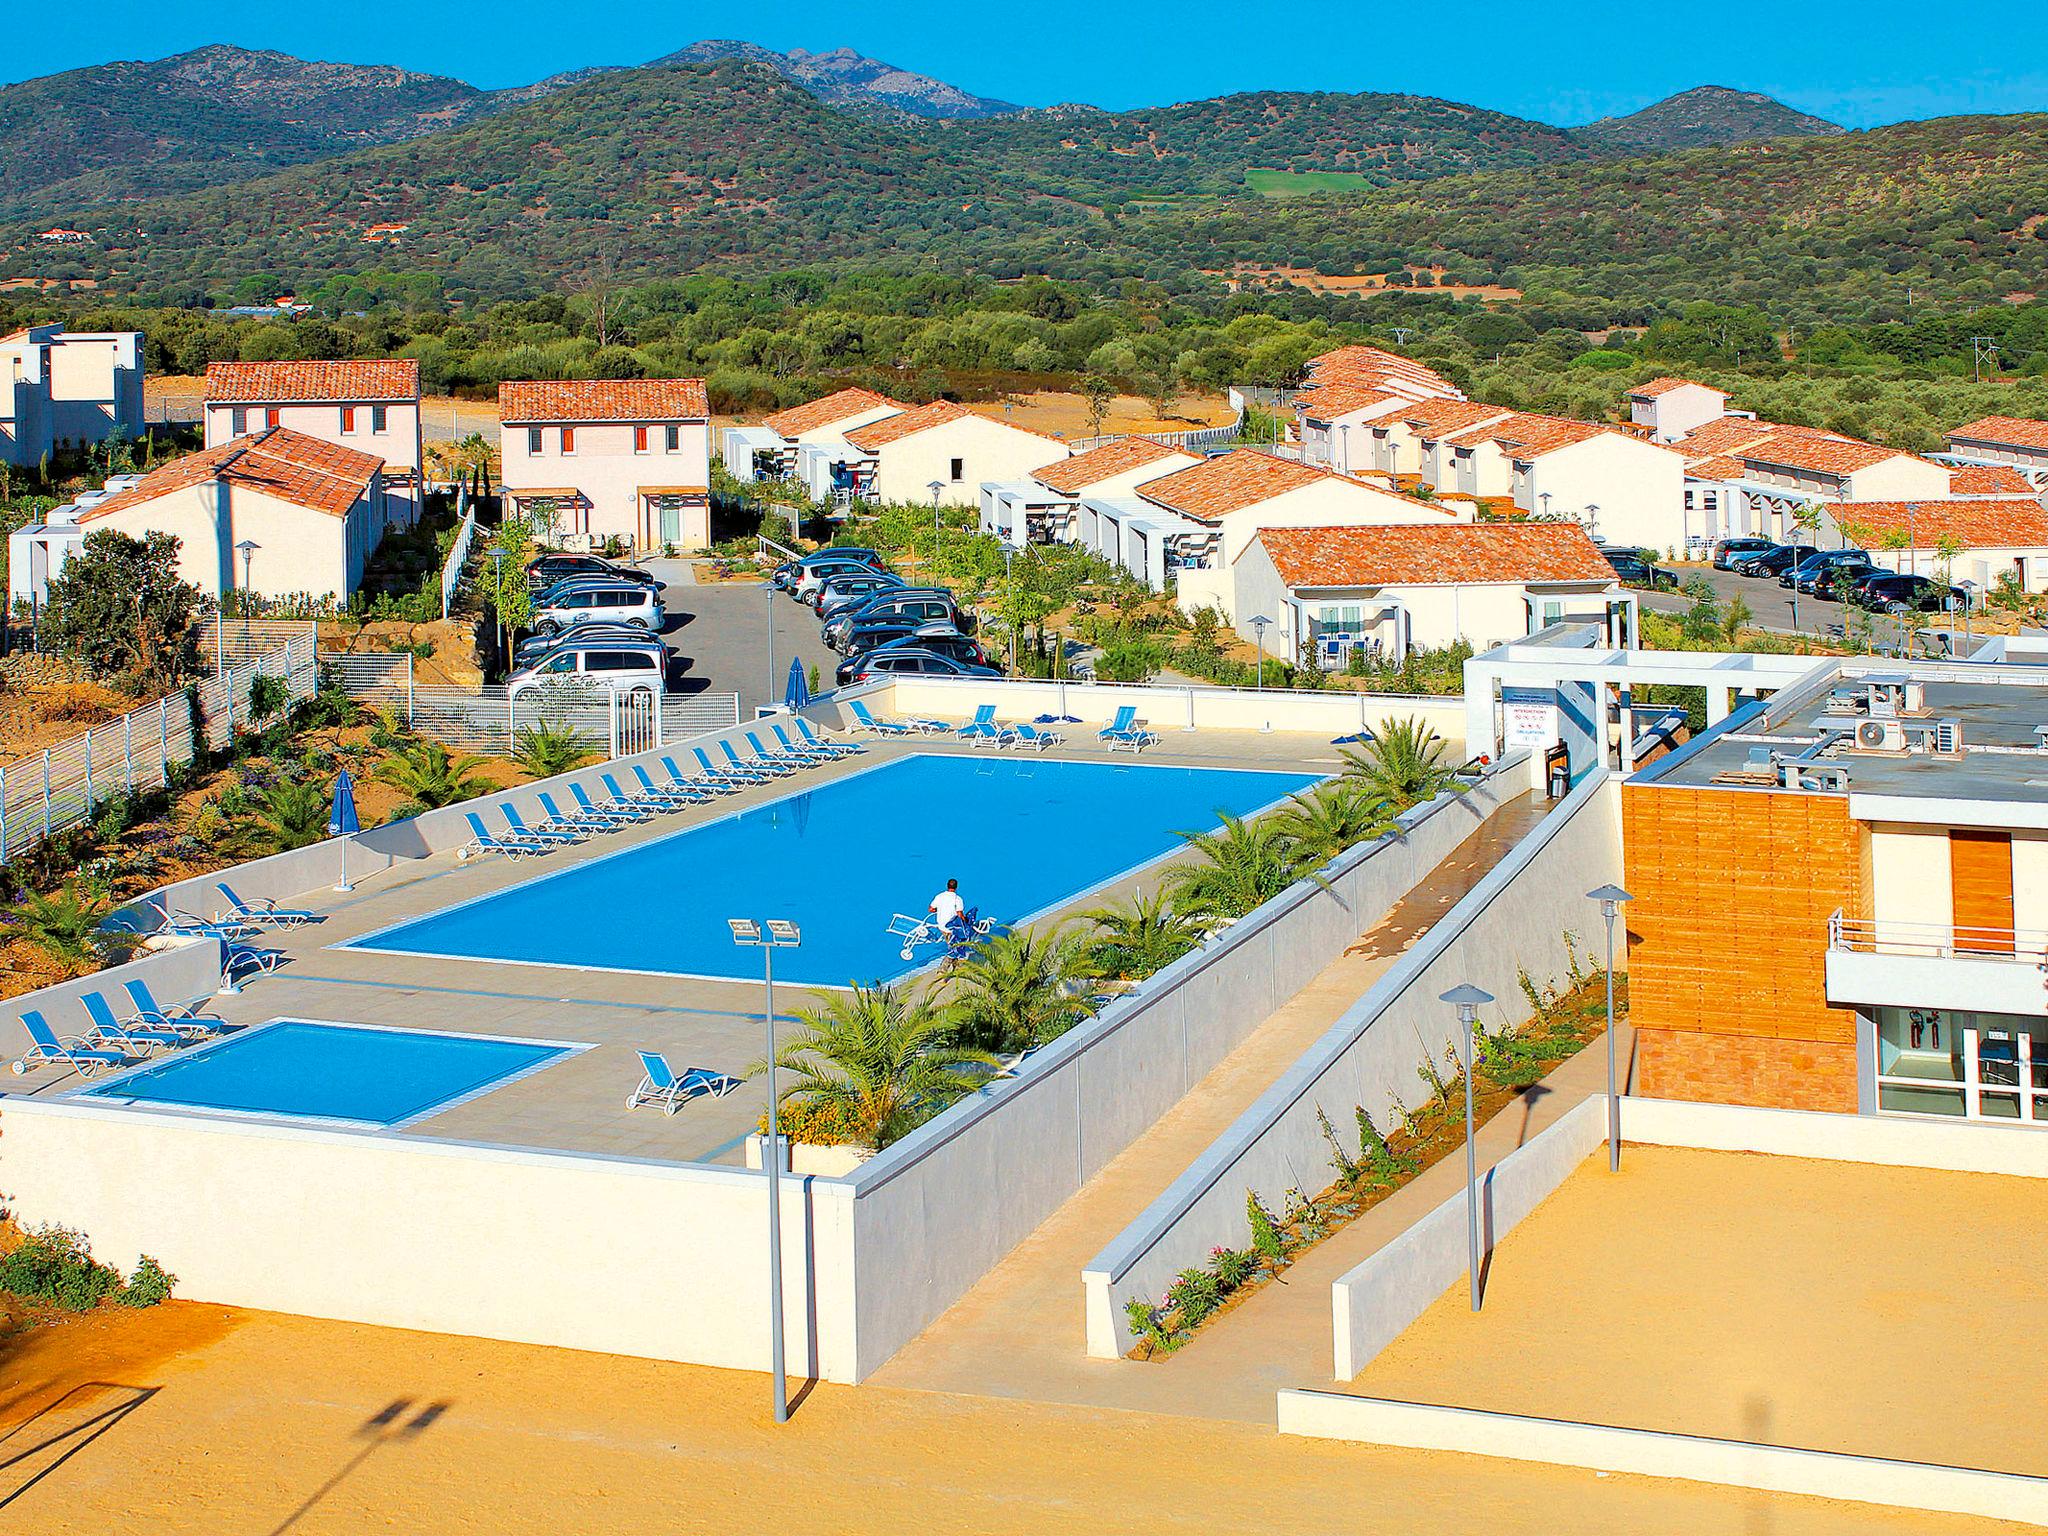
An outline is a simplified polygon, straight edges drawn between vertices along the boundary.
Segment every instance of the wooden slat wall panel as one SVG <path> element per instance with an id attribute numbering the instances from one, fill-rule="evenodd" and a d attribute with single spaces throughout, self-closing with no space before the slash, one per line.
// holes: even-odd
<path id="1" fill-rule="evenodd" d="M 1949 831 L 1953 924 L 1959 930 L 1982 929 L 2000 930 L 1997 936 L 1957 932 L 1957 948 L 2010 952 L 2013 945 L 2003 932 L 2014 928 L 2014 896 L 2011 834 L 1999 831 L 1959 828 Z"/>

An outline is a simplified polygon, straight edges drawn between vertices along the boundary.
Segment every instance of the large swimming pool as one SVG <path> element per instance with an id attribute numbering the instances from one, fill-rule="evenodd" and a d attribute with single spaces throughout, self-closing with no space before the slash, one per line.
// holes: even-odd
<path id="1" fill-rule="evenodd" d="M 1180 847 L 1178 832 L 1212 830 L 1221 812 L 1248 815 L 1318 781 L 1314 775 L 1053 759 L 982 758 L 928 753 L 908 755 L 731 816 L 571 867 L 353 941 L 347 947 L 405 954 L 732 979 L 759 977 L 760 955 L 734 949 L 727 918 L 787 918 L 801 925 L 802 946 L 776 955 L 777 977 L 826 986 L 894 979 L 937 957 L 931 950 L 906 963 L 887 928 L 893 913 L 920 915 L 950 877 L 983 916 L 1014 924 L 1054 909 Z"/>
<path id="2" fill-rule="evenodd" d="M 123 1073 L 82 1092 L 81 1097 L 241 1114 L 278 1115 L 388 1127 L 403 1125 L 541 1068 L 579 1048 L 568 1044 L 290 1019 L 272 1021 Z"/>

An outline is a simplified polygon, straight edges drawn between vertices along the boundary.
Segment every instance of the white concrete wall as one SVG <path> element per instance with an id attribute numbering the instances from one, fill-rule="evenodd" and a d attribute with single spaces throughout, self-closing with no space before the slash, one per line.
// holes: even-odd
<path id="1" fill-rule="evenodd" d="M 1841 491 L 1842 499 L 1860 501 L 1883 500 L 1939 499 L 1949 496 L 1950 470 L 1931 461 L 1901 454 L 1858 470 L 1848 477 Z"/>
<path id="2" fill-rule="evenodd" d="M 643 487 L 695 487 L 706 493 L 701 505 L 685 506 L 679 549 L 708 548 L 709 426 L 704 422 L 583 422 L 539 424 L 513 423 L 501 428 L 502 460 L 501 485 L 508 491 L 573 488 L 581 492 L 587 506 L 563 506 L 558 517 L 558 534 L 588 534 L 600 539 L 616 537 L 638 548 L 658 548 L 661 543 L 659 515 L 640 496 Z M 672 451 L 666 448 L 666 427 L 676 426 L 679 446 Z M 635 427 L 645 428 L 647 447 L 643 452 L 635 449 Z M 572 429 L 573 452 L 562 452 L 563 427 Z M 537 454 L 531 445 L 534 430 L 541 436 Z"/>
<path id="3" fill-rule="evenodd" d="M 1213 1248 L 1246 1246 L 1245 1196 L 1248 1188 L 1279 1210 L 1289 1188 L 1318 1189 L 1335 1177 L 1316 1111 L 1346 1129 L 1361 1105 L 1385 1128 L 1397 1102 L 1416 1103 L 1423 1092 L 1415 1070 L 1425 1054 L 1439 1064 L 1459 1035 L 1454 1012 L 1438 997 L 1461 982 L 1477 985 L 1497 998 L 1484 1019 L 1489 1029 L 1520 1023 L 1530 1015 L 1518 981 L 1523 972 L 1545 984 L 1565 973 L 1564 933 L 1576 932 L 1583 957 L 1600 919 L 1583 892 L 1621 877 L 1618 779 L 1591 776 L 1439 921 L 1143 1213 L 1084 1268 L 1088 1353 L 1099 1358 L 1120 1358 L 1134 1342 L 1122 1308 L 1130 1297 L 1156 1302 L 1181 1269 L 1205 1262 Z"/>
<path id="4" fill-rule="evenodd" d="M 1949 840 L 1946 828 L 1886 823 L 1871 824 L 1873 915 L 1881 941 L 1907 937 L 1918 926 L 1951 927 L 1953 916 Z"/>
<path id="5" fill-rule="evenodd" d="M 127 1268 L 148 1252 L 176 1275 L 181 1298 L 383 1325 L 761 1371 L 769 1362 L 765 1185 L 758 1173 L 503 1148 L 12 1097 L 0 1102 L 0 1179 L 21 1222 L 59 1221 L 87 1232 L 100 1259 Z M 851 1205 L 845 1185 L 795 1177 L 784 1189 L 785 1336 L 792 1373 L 854 1380 Z"/>
<path id="6" fill-rule="evenodd" d="M 972 506 L 982 482 L 1014 480 L 1070 455 L 1065 443 L 971 413 L 880 446 L 872 496 L 877 501 L 931 505 L 932 495 L 928 487 L 933 480 L 943 483 L 939 501 L 948 506 Z M 959 473 L 955 475 L 952 461 L 959 460 Z"/>
<path id="7" fill-rule="evenodd" d="M 1726 396 L 1724 392 L 1694 383 L 1685 383 L 1661 393 L 1644 402 L 1631 401 L 1631 422 L 1649 427 L 1656 442 L 1669 442 L 1726 414 Z"/>
<path id="8" fill-rule="evenodd" d="M 205 410 L 205 445 L 209 447 L 264 430 L 273 411 L 278 424 L 319 440 L 385 459 L 388 472 L 418 471 L 422 464 L 422 434 L 418 401 L 364 402 L 325 401 L 296 403 L 207 403 Z M 385 430 L 375 431 L 375 405 L 385 408 Z M 353 429 L 342 428 L 344 407 L 354 409 Z M 244 414 L 241 432 L 235 431 L 234 412 L 239 408 Z"/>
<path id="9" fill-rule="evenodd" d="M 14 997 L 0 1004 L 0 1058 L 16 1058 L 31 1044 L 20 1020 L 24 1009 L 39 1009 L 58 1036 L 68 1038 L 90 1027 L 80 1001 L 85 992 L 100 992 L 124 1019 L 135 1011 L 122 984 L 131 979 L 141 979 L 159 1004 L 166 1007 L 203 1000 L 219 988 L 222 947 L 219 941 L 206 938 L 145 953 L 124 964 Z M 0 1076 L 0 1109 L 8 1102 L 8 1087 L 20 1080 Z"/>
<path id="10" fill-rule="evenodd" d="M 1598 506 L 1595 528 L 1607 543 L 1647 546 L 1660 553 L 1684 545 L 1684 459 L 1679 453 L 1610 431 L 1530 460 L 1527 474 L 1516 475 L 1510 491 L 1518 507 L 1536 514 L 1544 509 L 1543 493 L 1549 493 L 1548 513 L 1585 522 L 1588 507 Z"/>

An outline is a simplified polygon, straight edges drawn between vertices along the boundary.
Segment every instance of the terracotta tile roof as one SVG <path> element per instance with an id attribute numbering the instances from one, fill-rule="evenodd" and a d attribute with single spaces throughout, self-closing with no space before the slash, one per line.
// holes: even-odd
<path id="1" fill-rule="evenodd" d="M 1633 398 L 1653 399 L 1678 388 L 1685 387 L 1712 388 L 1688 379 L 1674 376 L 1662 376 L 1632 388 L 1629 393 Z"/>
<path id="2" fill-rule="evenodd" d="M 2048 421 L 1995 415 L 1980 418 L 1949 431 L 1947 435 L 1952 442 L 1957 439 L 2013 445 L 2036 449 L 2048 449 Z"/>
<path id="3" fill-rule="evenodd" d="M 1295 403 L 1309 419 L 1323 421 L 1386 403 L 1398 401 L 1406 397 L 1390 393 L 1372 384 L 1341 381 L 1315 387 L 1297 396 Z"/>
<path id="4" fill-rule="evenodd" d="M 1849 501 L 1833 504 L 1827 510 L 1836 523 L 1867 548 L 1879 548 L 1887 534 L 1896 531 L 1913 541 L 1908 547 L 1933 549 L 1947 536 L 1967 548 L 2048 548 L 2048 513 L 2036 501 L 2016 499 L 1975 498 L 1908 501 Z"/>
<path id="5" fill-rule="evenodd" d="M 1239 449 L 1147 482 L 1137 488 L 1139 497 L 1191 517 L 1210 521 L 1249 506 L 1326 479 L 1343 480 L 1342 476 L 1321 468 L 1249 449 Z"/>
<path id="6" fill-rule="evenodd" d="M 502 423 L 597 422 L 652 422 L 708 420 L 709 410 L 702 379 L 633 380 L 509 381 L 499 385 L 499 415 Z"/>
<path id="7" fill-rule="evenodd" d="M 209 403 L 289 403 L 334 401 L 415 402 L 420 395 L 419 364 L 415 359 L 276 362 L 214 362 L 206 368 L 206 398 Z"/>
<path id="8" fill-rule="evenodd" d="M 1835 437 L 1819 429 L 1787 425 L 1733 416 L 1725 416 L 1704 424 L 1677 438 L 1669 446 L 1689 457 L 1705 457 L 1736 453 L 1744 448 L 1780 434 L 1792 437 Z"/>
<path id="9" fill-rule="evenodd" d="M 1836 476 L 1845 476 L 1889 459 L 1915 457 L 1902 451 L 1858 440 L 1778 433 L 1759 443 L 1738 451 L 1737 456 L 1751 463 Z"/>
<path id="10" fill-rule="evenodd" d="M 981 417 L 954 402 L 942 400 L 914 408 L 843 434 L 848 442 L 866 451 L 873 452 L 894 441 L 959 420 L 978 419 L 1007 430 L 1045 438 L 1049 442 L 1062 441 L 1014 424 Z"/>
<path id="11" fill-rule="evenodd" d="M 1614 582 L 1615 572 L 1583 530 L 1574 524 L 1528 522 L 1265 529 L 1258 535 L 1284 582 L 1293 589 L 1527 582 Z"/>
<path id="12" fill-rule="evenodd" d="M 1991 465 L 1987 466 L 1958 466 L 1951 471 L 1950 492 L 1957 497 L 1979 496 L 2037 495 L 2033 484 L 2023 472 L 2010 466 Z"/>
<path id="13" fill-rule="evenodd" d="M 910 409 L 902 403 L 870 390 L 855 387 L 843 389 L 817 399 L 780 411 L 765 418 L 762 424 L 783 437 L 788 438 L 883 408 L 898 412 Z"/>
<path id="14" fill-rule="evenodd" d="M 346 514 L 362 496 L 384 460 L 277 426 L 177 459 L 145 476 L 140 483 L 105 500 L 80 515 L 82 524 L 186 488 L 216 480 L 240 486 L 337 517 Z"/>
<path id="15" fill-rule="evenodd" d="M 1395 417 L 1425 437 L 1466 429 L 1487 421 L 1511 414 L 1506 408 L 1468 400 L 1433 399 L 1422 402 L 1394 413 Z"/>
<path id="16" fill-rule="evenodd" d="M 1438 372 L 1412 359 L 1368 345 L 1352 345 L 1339 348 L 1311 359 L 1305 370 L 1309 381 L 1317 387 L 1337 382 L 1378 383 L 1401 381 L 1429 392 L 1436 392 L 1455 397 L 1461 392 Z"/>
<path id="17" fill-rule="evenodd" d="M 1540 414 L 1515 412 L 1450 436 L 1448 440 L 1458 447 L 1469 447 L 1492 441 L 1513 458 L 1519 460 L 1530 459 L 1605 434 L 1609 429 L 1596 424 Z"/>
<path id="18" fill-rule="evenodd" d="M 1745 478 L 1748 468 L 1738 459 L 1723 454 L 1687 463 L 1685 471 L 1686 476 L 1693 479 L 1726 481 Z"/>
<path id="19" fill-rule="evenodd" d="M 1189 455 L 1142 437 L 1124 437 L 1034 471 L 1032 478 L 1049 489 L 1068 495 L 1078 494 L 1086 487 L 1126 472 L 1169 459 L 1188 459 Z"/>

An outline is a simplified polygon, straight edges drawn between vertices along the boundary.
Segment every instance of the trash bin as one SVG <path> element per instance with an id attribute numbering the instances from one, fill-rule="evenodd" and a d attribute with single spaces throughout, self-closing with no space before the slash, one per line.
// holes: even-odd
<path id="1" fill-rule="evenodd" d="M 1571 768 L 1568 748 L 1560 742 L 1546 751 L 1545 769 L 1546 791 L 1548 798 L 1555 800 L 1564 798 L 1571 790 Z"/>

